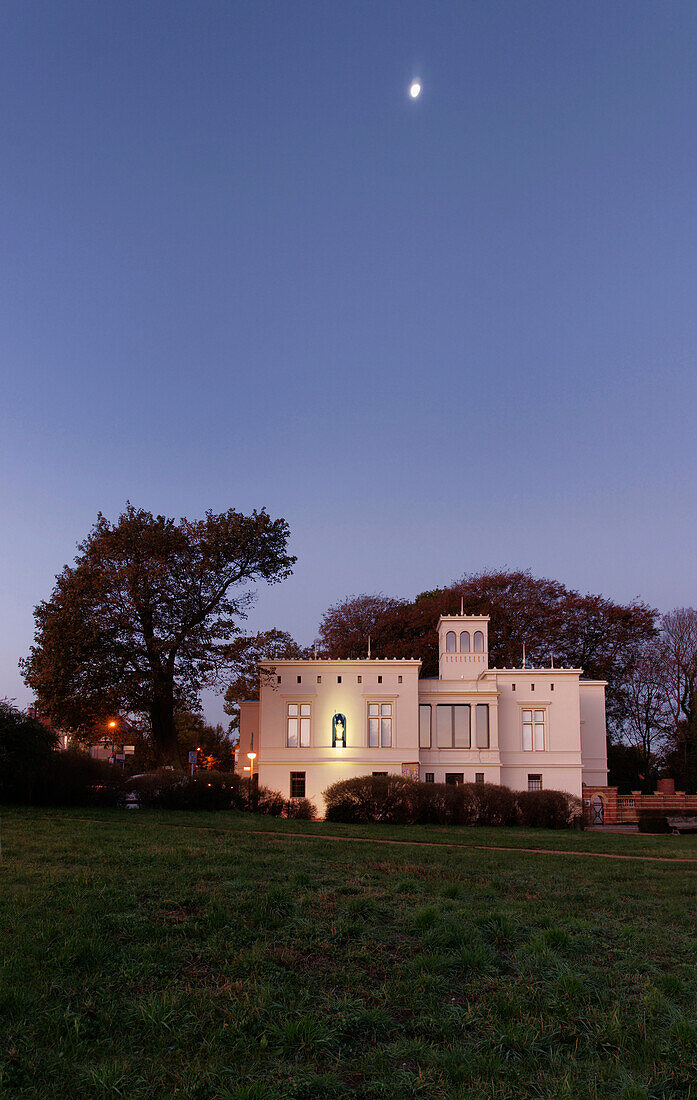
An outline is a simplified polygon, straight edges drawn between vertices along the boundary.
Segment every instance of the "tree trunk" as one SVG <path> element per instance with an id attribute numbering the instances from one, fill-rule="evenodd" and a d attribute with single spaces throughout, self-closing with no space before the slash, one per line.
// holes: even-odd
<path id="1" fill-rule="evenodd" d="M 170 766 L 177 770 L 182 770 L 182 764 L 179 754 L 174 722 L 173 683 L 164 679 L 154 684 L 153 700 L 150 710 L 152 733 L 152 740 L 156 761 L 158 767 Z"/>

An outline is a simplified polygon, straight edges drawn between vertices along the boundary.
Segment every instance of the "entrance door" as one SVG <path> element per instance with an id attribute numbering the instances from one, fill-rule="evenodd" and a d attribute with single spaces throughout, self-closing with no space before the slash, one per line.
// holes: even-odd
<path id="1" fill-rule="evenodd" d="M 600 825 L 604 824 L 604 804 L 602 798 L 597 794 L 592 801 L 593 815 L 593 824 Z"/>

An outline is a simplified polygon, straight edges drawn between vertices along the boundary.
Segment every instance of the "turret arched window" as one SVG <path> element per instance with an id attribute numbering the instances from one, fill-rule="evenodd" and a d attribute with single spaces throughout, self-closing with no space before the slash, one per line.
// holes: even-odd
<path id="1" fill-rule="evenodd" d="M 476 631 L 474 635 L 474 653 L 484 653 L 484 637 L 482 631 Z"/>
<path id="2" fill-rule="evenodd" d="M 456 653 L 456 634 L 452 631 L 448 631 L 446 635 L 446 653 Z"/>
<path id="3" fill-rule="evenodd" d="M 460 634 L 460 653 L 468 653 L 470 650 L 470 635 L 468 631 L 462 631 Z"/>

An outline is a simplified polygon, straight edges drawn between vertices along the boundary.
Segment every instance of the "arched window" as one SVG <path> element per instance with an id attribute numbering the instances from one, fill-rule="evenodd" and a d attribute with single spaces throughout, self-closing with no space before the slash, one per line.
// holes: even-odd
<path id="1" fill-rule="evenodd" d="M 470 650 L 470 635 L 468 631 L 462 631 L 460 634 L 460 653 L 468 653 Z"/>
<path id="2" fill-rule="evenodd" d="M 456 652 L 456 634 L 452 631 L 448 631 L 446 635 L 446 652 L 451 653 Z"/>
<path id="3" fill-rule="evenodd" d="M 480 653 L 484 652 L 484 639 L 483 632 L 477 630 L 474 635 L 474 653 Z"/>

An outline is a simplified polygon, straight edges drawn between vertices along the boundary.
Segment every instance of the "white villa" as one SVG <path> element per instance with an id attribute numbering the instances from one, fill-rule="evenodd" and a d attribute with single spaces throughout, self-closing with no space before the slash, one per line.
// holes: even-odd
<path id="1" fill-rule="evenodd" d="M 439 678 L 419 679 L 420 659 L 277 660 L 260 680 L 259 700 L 241 702 L 239 766 L 249 765 L 248 752 L 257 754 L 252 764 L 261 784 L 293 797 L 306 796 L 322 809 L 322 792 L 336 780 L 362 775 L 395 773 L 428 782 L 484 782 L 505 785 L 517 790 L 560 789 L 581 797 L 582 784 L 603 788 L 607 783 L 605 682 L 582 680 L 582 669 L 554 668 L 493 669 L 488 664 L 488 616 L 456 615 L 439 619 Z"/>

